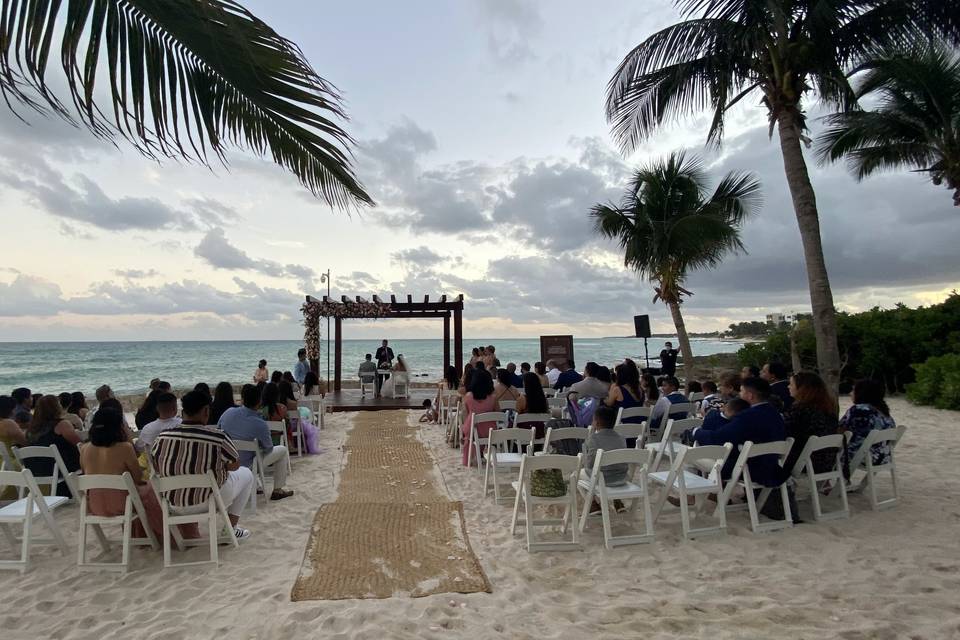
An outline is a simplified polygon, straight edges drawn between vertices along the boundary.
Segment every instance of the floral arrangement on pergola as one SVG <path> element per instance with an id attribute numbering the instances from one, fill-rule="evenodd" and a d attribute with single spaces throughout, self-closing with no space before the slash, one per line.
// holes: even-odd
<path id="1" fill-rule="evenodd" d="M 372 319 L 388 317 L 390 313 L 391 304 L 378 301 L 367 301 L 361 298 L 354 300 L 350 300 L 344 297 L 341 301 L 335 301 L 325 296 L 321 301 L 311 297 L 302 305 L 301 310 L 303 314 L 305 331 L 304 338 L 308 358 L 313 359 L 319 358 L 320 348 L 320 319 L 326 317 L 339 318 Z"/>

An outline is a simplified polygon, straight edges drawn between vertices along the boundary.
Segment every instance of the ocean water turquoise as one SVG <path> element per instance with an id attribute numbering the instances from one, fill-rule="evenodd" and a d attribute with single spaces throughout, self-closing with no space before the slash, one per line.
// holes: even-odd
<path id="1" fill-rule="evenodd" d="M 202 380 L 212 385 L 220 381 L 242 383 L 250 381 L 258 360 L 265 357 L 269 369 L 292 370 L 296 361 L 296 352 L 303 345 L 298 341 L 186 341 L 182 342 L 82 342 L 0 343 L 0 393 L 9 393 L 14 387 L 25 386 L 36 392 L 53 393 L 78 390 L 88 394 L 101 384 L 110 384 L 117 393 L 137 393 L 146 389 L 150 379 L 157 377 L 167 380 L 176 388 L 189 387 Z M 606 364 L 618 363 L 627 356 L 643 362 L 643 341 L 635 338 L 600 338 L 596 339 L 574 339 L 575 358 L 579 366 L 590 360 Z M 436 380 L 442 367 L 442 339 L 407 339 L 390 341 L 395 353 L 404 355 L 412 372 L 419 376 Z M 501 362 L 534 362 L 539 359 L 539 339 L 504 339 L 470 338 L 463 341 L 468 358 L 472 346 L 495 344 Z M 375 351 L 379 342 L 370 340 L 344 340 L 343 345 L 344 379 L 352 378 L 365 353 Z M 741 343 L 713 339 L 693 339 L 692 344 L 694 355 L 735 352 Z M 652 362 L 662 348 L 666 338 L 655 338 L 648 341 Z M 326 354 L 321 354 L 321 376 L 326 378 Z"/>

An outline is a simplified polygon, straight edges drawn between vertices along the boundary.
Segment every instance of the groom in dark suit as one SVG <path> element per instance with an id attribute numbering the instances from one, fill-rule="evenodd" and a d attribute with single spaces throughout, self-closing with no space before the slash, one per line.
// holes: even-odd
<path id="1" fill-rule="evenodd" d="M 394 352 L 388 345 L 388 341 L 384 339 L 381 346 L 377 350 L 375 356 L 378 369 L 388 369 L 393 366 Z M 378 374 L 376 378 L 376 396 L 379 397 L 382 384 L 386 376 Z"/>

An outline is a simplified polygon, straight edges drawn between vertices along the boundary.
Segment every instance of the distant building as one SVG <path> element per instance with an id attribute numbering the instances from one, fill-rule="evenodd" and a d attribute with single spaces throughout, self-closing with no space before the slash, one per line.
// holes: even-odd
<path id="1" fill-rule="evenodd" d="M 777 326 L 781 325 L 785 323 L 785 314 L 781 313 L 766 314 L 766 319 L 767 323 Z"/>
<path id="2" fill-rule="evenodd" d="M 765 315 L 767 323 L 776 326 L 788 325 L 791 326 L 795 325 L 800 320 L 807 317 L 811 314 L 799 313 L 791 311 L 786 313 L 773 313 Z"/>

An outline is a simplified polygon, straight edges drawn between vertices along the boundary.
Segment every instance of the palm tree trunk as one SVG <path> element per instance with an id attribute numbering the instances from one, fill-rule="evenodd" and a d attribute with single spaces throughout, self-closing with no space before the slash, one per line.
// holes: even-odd
<path id="1" fill-rule="evenodd" d="M 802 240 L 812 309 L 812 318 L 816 344 L 818 370 L 828 386 L 836 393 L 839 385 L 840 365 L 835 307 L 823 253 L 815 194 L 808 173 L 801 146 L 800 131 L 795 112 L 785 108 L 778 117 L 778 128 L 785 171 Z"/>
<path id="2" fill-rule="evenodd" d="M 684 378 L 689 382 L 693 377 L 693 357 L 692 350 L 687 332 L 680 308 L 679 302 L 673 301 L 665 301 L 671 312 L 677 333 L 681 354 L 683 358 Z"/>

